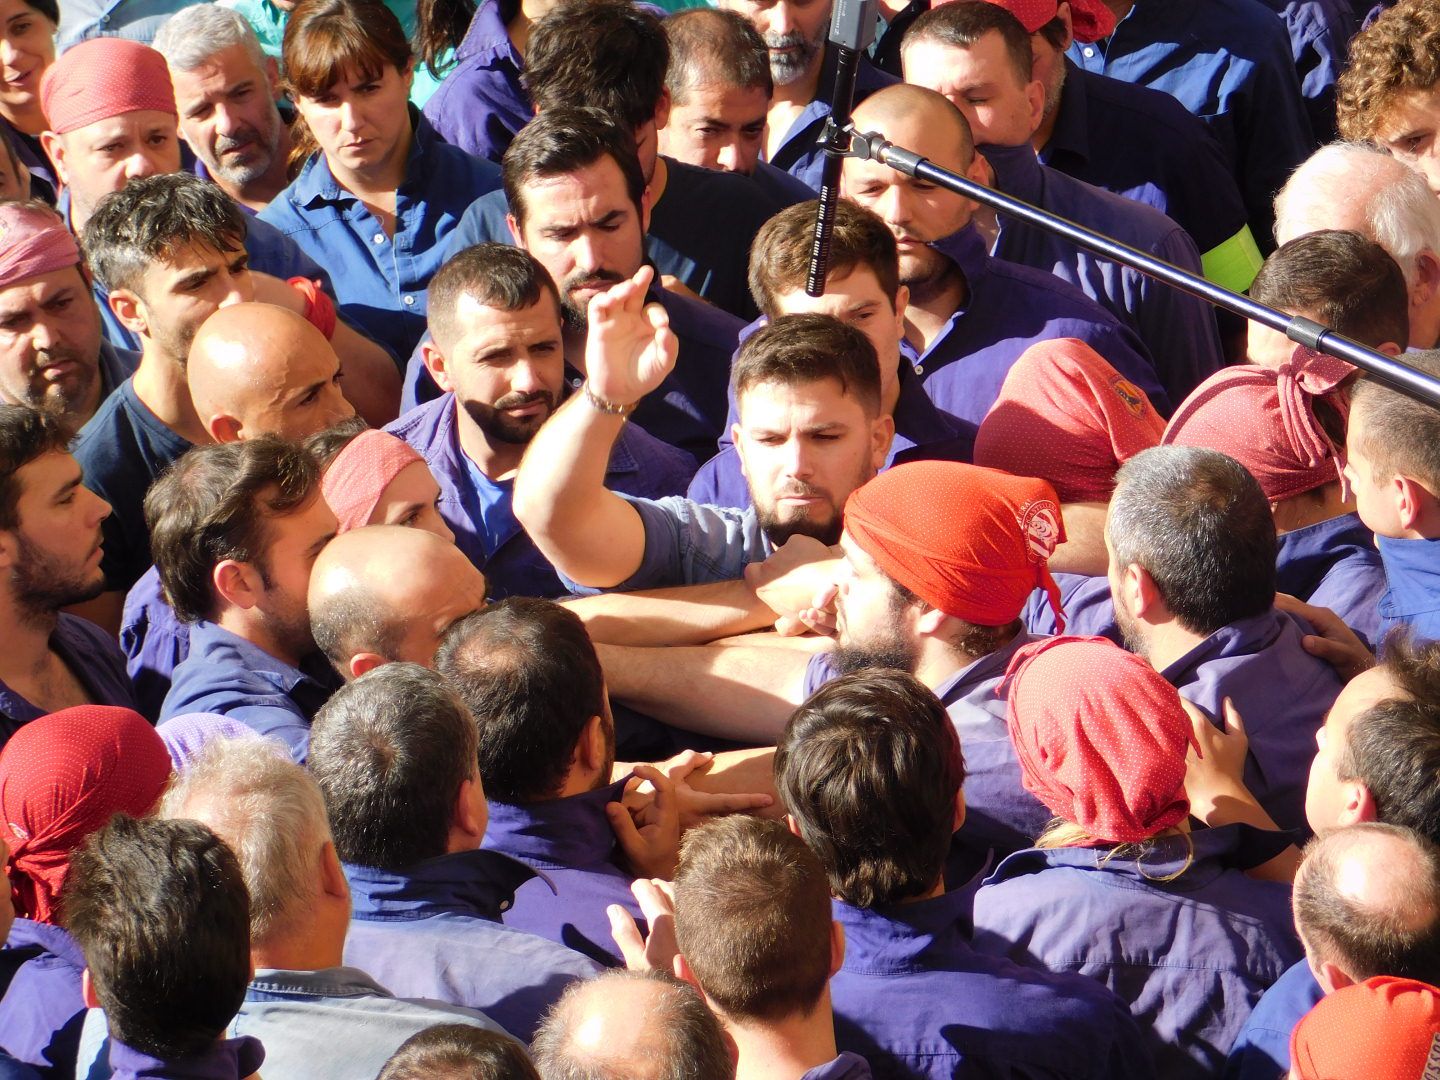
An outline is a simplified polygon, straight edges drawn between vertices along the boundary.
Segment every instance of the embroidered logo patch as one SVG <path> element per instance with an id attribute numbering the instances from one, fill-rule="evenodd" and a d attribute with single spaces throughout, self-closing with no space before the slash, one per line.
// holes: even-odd
<path id="1" fill-rule="evenodd" d="M 1143 415 L 1146 399 L 1145 395 L 1135 385 L 1118 374 L 1112 379 L 1110 384 L 1112 388 L 1122 400 L 1131 413 L 1137 417 Z"/>
<path id="2" fill-rule="evenodd" d="M 1020 514 L 1020 526 L 1027 545 L 1027 555 L 1032 562 L 1041 562 L 1049 559 L 1058 544 L 1060 535 L 1060 509 L 1054 502 L 1047 499 L 1032 501 L 1023 507 Z"/>

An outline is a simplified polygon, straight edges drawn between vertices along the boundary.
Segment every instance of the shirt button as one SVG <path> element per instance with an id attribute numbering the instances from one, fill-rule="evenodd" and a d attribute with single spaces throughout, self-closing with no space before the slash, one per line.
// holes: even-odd
<path id="1" fill-rule="evenodd" d="M 410 307 L 415 304 L 415 299 L 413 295 L 407 294 L 402 297 L 402 301 L 405 306 Z"/>
<path id="2" fill-rule="evenodd" d="M 385 237 L 383 233 L 377 233 L 372 237 L 373 243 L 378 245 L 384 243 Z"/>
<path id="3" fill-rule="evenodd" d="M 924 375 L 924 367 L 920 364 L 915 364 L 914 367 L 914 373 L 917 375 Z"/>
<path id="4" fill-rule="evenodd" d="M 1088 46 L 1088 45 L 1082 48 L 1082 55 L 1087 58 L 1092 58 L 1095 54 L 1095 50 L 1093 46 Z"/>

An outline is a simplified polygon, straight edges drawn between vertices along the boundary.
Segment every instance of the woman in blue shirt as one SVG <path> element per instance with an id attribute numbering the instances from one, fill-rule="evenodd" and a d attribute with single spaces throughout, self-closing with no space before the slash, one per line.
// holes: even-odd
<path id="1" fill-rule="evenodd" d="M 413 74 L 413 52 L 398 19 L 380 0 L 303 0 L 293 9 L 285 32 L 283 54 L 286 83 L 298 114 L 292 161 L 300 166 L 294 181 L 261 214 L 330 272 L 342 316 L 404 360 L 425 332 L 426 286 L 444 260 L 449 235 L 472 200 L 500 185 L 499 168 L 442 142 L 408 100 Z"/>

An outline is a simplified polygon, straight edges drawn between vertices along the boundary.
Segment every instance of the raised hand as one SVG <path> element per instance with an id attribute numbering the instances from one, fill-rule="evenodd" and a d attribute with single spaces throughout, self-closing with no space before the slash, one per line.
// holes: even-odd
<path id="1" fill-rule="evenodd" d="M 632 405 L 657 388 L 674 367 L 678 352 L 678 341 L 669 327 L 667 314 L 659 304 L 647 304 L 645 298 L 655 271 L 645 265 L 634 276 L 591 298 L 588 310 L 589 328 L 585 353 L 586 379 L 590 392 L 599 399 L 617 406 Z"/>

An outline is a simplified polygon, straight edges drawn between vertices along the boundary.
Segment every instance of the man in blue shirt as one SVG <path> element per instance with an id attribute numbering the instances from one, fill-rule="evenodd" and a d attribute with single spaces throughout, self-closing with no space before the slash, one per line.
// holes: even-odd
<path id="1" fill-rule="evenodd" d="M 430 287 L 430 338 L 420 346 L 427 370 L 445 395 L 405 414 L 388 428 L 423 455 L 442 491 L 438 508 L 459 547 L 483 573 L 493 599 L 510 595 L 557 596 L 567 592 L 558 575 L 521 527 L 511 507 L 514 473 L 528 445 L 567 393 L 560 293 L 544 267 L 525 250 L 489 242 L 460 251 L 436 276 Z M 606 485 L 632 496 L 652 499 L 681 493 L 695 468 L 691 456 L 633 426 L 626 428 L 608 460 Z"/>
<path id="2" fill-rule="evenodd" d="M 938 1078 L 967 1074 L 1113 1078 L 1154 1076 L 1153 1064 L 1126 1006 L 1098 982 L 1076 975 L 1041 974 L 974 951 L 967 937 L 969 893 L 944 889 L 943 870 L 952 835 L 964 820 L 966 765 L 961 743 L 939 701 L 914 676 L 877 670 L 835 680 L 811 698 L 791 717 L 776 749 L 776 783 L 797 833 L 824 863 L 830 879 L 833 915 L 844 931 L 846 958 L 831 982 L 838 1045 L 867 1057 L 882 1072 Z"/>
<path id="3" fill-rule="evenodd" d="M 1182 0 L 1126 0 L 1113 6 L 1121 16 L 1113 33 L 1103 42 L 1070 45 L 1069 58 L 1086 70 L 1171 93 L 1192 113 L 1207 122 L 1221 143 L 1243 194 L 1253 235 L 1264 250 L 1269 250 L 1272 231 L 1271 197 L 1315 145 L 1284 23 L 1272 10 L 1256 0 L 1218 0 L 1201 8 Z"/>
<path id="4" fill-rule="evenodd" d="M 632 138 L 597 109 L 554 107 L 535 119 L 516 140 L 504 163 L 505 189 L 501 200 L 482 199 L 470 208 L 452 240 L 451 256 L 480 241 L 512 241 L 535 257 L 559 288 L 566 363 L 583 373 L 586 309 L 590 296 L 635 273 L 646 260 L 646 231 L 650 202 L 641 164 Z M 738 318 L 675 291 L 656 288 L 653 298 L 666 309 L 684 357 L 663 389 L 635 417 L 650 434 L 699 458 L 710 454 L 725 421 L 725 389 L 730 362 L 742 325 Z M 410 403 L 430 399 L 433 380 L 413 356 L 405 379 Z"/>
<path id="5" fill-rule="evenodd" d="M 1044 86 L 1033 74 L 1031 40 L 1020 21 L 996 3 L 947 4 L 922 16 L 907 35 L 902 53 L 910 80 L 941 93 L 965 115 L 979 149 L 994 176 L 990 184 L 1006 194 L 1080 224 L 1197 275 L 1204 271 L 1194 241 L 1171 219 L 1152 209 L 1038 163 L 1031 143 L 1044 115 Z M 1177 403 L 1224 362 L 1215 318 L 1210 304 L 1110 260 L 1097 257 L 1056 234 L 1000 214 L 994 254 L 1009 261 L 1055 273 L 1135 327 L 1148 348 L 1171 403 Z"/>
<path id="6" fill-rule="evenodd" d="M 336 532 L 336 517 L 320 495 L 318 467 L 307 451 L 269 435 L 252 440 L 195 447 L 164 475 L 147 498 L 156 566 L 165 595 L 179 620 L 191 625 L 189 656 L 175 668 L 160 719 L 199 711 L 231 716 L 265 735 L 280 739 L 297 762 L 306 759 L 310 721 L 338 681 L 314 647 L 306 606 L 307 583 L 316 557 Z"/>
<path id="7" fill-rule="evenodd" d="M 96 626 L 60 609 L 95 598 L 105 587 L 99 564 L 102 550 L 101 521 L 110 513 L 106 502 L 83 487 L 80 467 L 65 447 L 70 433 L 51 414 L 17 405 L 0 405 L 0 477 L 4 477 L 0 510 L 0 611 L 7 627 L 7 647 L 0 655 L 0 747 L 24 723 L 61 709 L 85 703 L 134 707 L 131 685 L 113 639 Z"/>
<path id="8" fill-rule="evenodd" d="M 597 973 L 600 966 L 559 944 L 500 923 L 525 882 L 554 886 L 512 857 L 479 849 L 487 827 L 487 798 L 476 763 L 477 721 L 439 675 L 416 665 L 398 662 L 370 672 L 340 690 L 316 718 L 309 769 L 322 793 L 338 854 L 350 884 L 353 911 L 344 958 L 396 993 L 478 1009 L 527 1043 L 544 1014 L 572 981 Z"/>
<path id="9" fill-rule="evenodd" d="M 973 219 L 975 203 L 874 162 L 846 159 L 842 176 L 842 193 L 883 218 L 897 240 L 901 284 L 910 289 L 906 312 L 906 349 L 930 397 L 947 413 L 977 426 L 997 398 L 1009 367 L 1030 344 L 1059 337 L 1073 337 L 1086 342 L 1147 396 L 1163 416 L 1171 410 L 1150 355 L 1134 330 L 1073 286 L 1050 273 L 991 257 Z M 983 180 L 983 160 L 975 155 L 966 117 L 939 93 L 903 84 L 877 92 L 856 108 L 856 128 L 882 136 L 972 180 Z"/>

